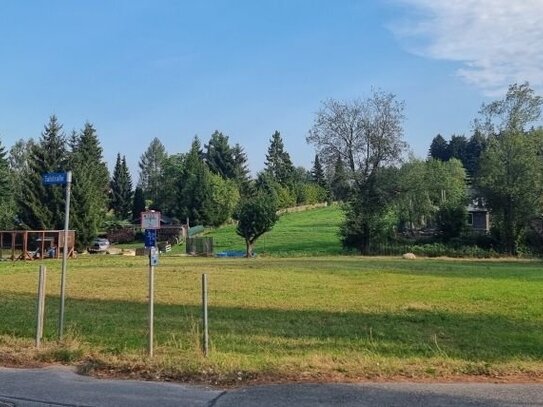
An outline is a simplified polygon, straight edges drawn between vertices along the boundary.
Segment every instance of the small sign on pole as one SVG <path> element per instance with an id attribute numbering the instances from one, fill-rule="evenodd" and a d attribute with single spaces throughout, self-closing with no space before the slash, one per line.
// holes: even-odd
<path id="1" fill-rule="evenodd" d="M 144 234 L 144 246 L 147 248 L 155 247 L 156 245 L 156 229 L 145 229 Z"/>
<path id="2" fill-rule="evenodd" d="M 43 185 L 64 185 L 68 183 L 68 174 L 65 172 L 59 172 L 57 173 L 48 173 L 42 174 L 42 179 Z"/>
<path id="3" fill-rule="evenodd" d="M 141 228 L 144 229 L 160 229 L 160 227 L 161 213 L 157 211 L 147 211 L 141 213 Z"/>

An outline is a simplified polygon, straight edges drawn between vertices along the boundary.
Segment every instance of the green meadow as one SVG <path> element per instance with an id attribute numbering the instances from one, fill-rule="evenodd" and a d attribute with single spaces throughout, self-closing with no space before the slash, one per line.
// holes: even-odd
<path id="1" fill-rule="evenodd" d="M 156 272 L 155 356 L 151 359 L 146 356 L 147 314 L 147 265 L 144 257 L 104 256 L 82 256 L 69 262 L 66 309 L 66 339 L 59 343 L 56 338 L 59 299 L 60 261 L 48 261 L 45 339 L 41 350 L 34 349 L 35 318 L 38 262 L 0 262 L 0 362 L 5 365 L 30 365 L 48 363 L 70 363 L 87 373 L 226 384 L 259 381 L 300 380 L 350 380 L 394 378 L 507 377 L 542 378 L 543 371 L 543 263 L 536 261 L 365 258 L 353 256 L 259 257 L 252 259 L 193 258 L 173 255 L 162 257 Z M 209 275 L 210 355 L 204 358 L 200 349 L 200 282 L 202 272 Z M 282 238 L 270 238 L 269 246 L 281 247 Z"/>

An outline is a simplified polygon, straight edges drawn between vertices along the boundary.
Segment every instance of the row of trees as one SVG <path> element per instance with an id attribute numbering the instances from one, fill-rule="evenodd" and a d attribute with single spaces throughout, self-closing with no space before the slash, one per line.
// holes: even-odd
<path id="1" fill-rule="evenodd" d="M 406 159 L 407 144 L 403 140 L 404 104 L 392 94 L 377 90 L 365 99 L 343 102 L 331 99 L 323 102 L 306 139 L 317 151 L 311 171 L 293 165 L 279 132 L 275 132 L 270 139 L 264 169 L 252 179 L 249 174 L 246 154 L 239 144 L 231 145 L 227 136 L 216 130 L 204 146 L 196 136 L 188 153 L 169 154 L 159 139 L 155 138 L 141 157 L 139 180 L 134 190 L 126 157 L 118 154 L 113 173 L 110 179 L 96 131 L 91 123 L 67 137 L 56 117 L 52 116 L 38 140 L 19 140 L 8 153 L 0 144 L 0 226 L 36 229 L 62 228 L 64 197 L 61 186 L 42 186 L 40 174 L 71 169 L 74 175 L 72 225 L 78 230 L 77 246 L 86 247 L 104 225 L 104 218 L 116 222 L 136 221 L 140 212 L 147 208 L 160 210 L 167 216 L 182 222 L 217 226 L 233 218 L 240 221 L 238 233 L 244 228 L 242 219 L 250 219 L 255 224 L 265 209 L 269 214 L 282 207 L 333 200 L 345 202 L 346 219 L 340 230 L 343 246 L 367 253 L 371 245 L 429 225 L 438 229 L 443 240 L 461 236 L 465 225 L 466 207 L 470 200 L 476 198 L 491 210 L 494 236 L 504 250 L 515 254 L 530 225 L 542 214 L 543 178 L 543 131 L 529 126 L 540 118 L 542 101 L 527 84 L 510 86 L 504 99 L 483 105 L 470 138 L 454 135 L 448 141 L 438 134 L 431 143 L 428 160 Z M 247 246 L 274 222 L 275 215 L 265 215 L 268 226 L 255 230 Z"/>
<path id="2" fill-rule="evenodd" d="M 476 199 L 489 209 L 492 217 L 492 234 L 503 251 L 515 254 L 534 221 L 540 219 L 543 212 L 543 130 L 528 127 L 540 118 L 543 100 L 525 83 L 511 85 L 505 98 L 482 106 L 479 117 L 474 121 L 474 134 L 468 139 L 463 136 L 452 136 L 449 142 L 439 135 L 432 140 L 427 161 L 412 159 L 405 161 L 406 144 L 402 140 L 403 105 L 393 95 L 377 90 L 367 99 L 348 102 L 326 101 L 317 115 L 307 138 L 308 143 L 313 144 L 322 160 L 332 168 L 340 162 L 346 162 L 345 168 L 338 167 L 348 178 L 345 191 L 346 209 L 346 220 L 341 229 L 343 245 L 367 253 L 371 244 L 393 239 L 401 229 L 408 230 L 425 225 L 437 227 L 443 240 L 461 236 L 466 224 L 466 205 Z"/>
<path id="3" fill-rule="evenodd" d="M 312 172 L 294 166 L 284 146 L 280 133 L 276 131 L 271 137 L 264 170 L 253 180 L 249 175 L 246 155 L 240 144 L 230 145 L 228 136 L 216 130 L 203 148 L 199 139 L 195 137 L 188 152 L 169 155 L 158 138 L 153 139 L 139 161 L 140 174 L 135 190 L 125 155 L 118 154 L 110 179 L 96 131 L 91 123 L 86 123 L 81 131 L 66 136 L 57 118 L 52 115 L 38 140 L 19 140 L 8 153 L 0 144 L 0 228 L 59 229 L 63 227 L 64 195 L 62 186 L 43 186 L 41 177 L 43 173 L 73 170 L 71 226 L 77 230 L 77 248 L 83 248 L 89 245 L 100 230 L 137 221 L 140 213 L 146 209 L 157 209 L 174 221 L 217 226 L 242 215 L 237 211 L 241 200 L 253 202 L 258 206 L 263 202 L 271 203 L 273 214 L 280 208 L 299 204 L 321 202 L 329 198 L 323 170 L 317 158 Z"/>

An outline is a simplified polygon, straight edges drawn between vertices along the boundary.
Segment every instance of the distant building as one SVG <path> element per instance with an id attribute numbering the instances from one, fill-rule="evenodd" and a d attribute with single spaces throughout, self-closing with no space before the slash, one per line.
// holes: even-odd
<path id="1" fill-rule="evenodd" d="M 489 211 L 481 198 L 474 198 L 468 206 L 467 209 L 468 214 L 467 223 L 469 227 L 473 232 L 482 233 L 488 233 L 490 230 L 490 216 Z"/>

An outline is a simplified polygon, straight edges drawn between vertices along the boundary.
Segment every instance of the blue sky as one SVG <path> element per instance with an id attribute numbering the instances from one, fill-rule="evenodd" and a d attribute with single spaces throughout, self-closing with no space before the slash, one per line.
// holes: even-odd
<path id="1" fill-rule="evenodd" d="M 529 80 L 539 92 L 543 87 L 543 8 L 541 0 L 526 0 L 517 3 L 504 0 L 469 0 L 454 2 L 438 2 L 430 0 L 373 0 L 165 1 L 158 0 L 102 1 L 36 1 L 0 2 L 0 142 L 9 148 L 19 138 L 38 137 L 50 114 L 56 114 L 67 132 L 81 128 L 87 119 L 97 127 L 107 161 L 111 167 L 118 152 L 125 155 L 137 181 L 137 160 L 155 136 L 159 138 L 170 153 L 186 152 L 195 134 L 205 143 L 216 128 L 229 136 L 232 143 L 240 143 L 246 149 L 253 172 L 262 169 L 270 135 L 278 129 L 295 164 L 310 167 L 315 153 L 304 140 L 322 100 L 329 97 L 344 100 L 368 96 L 373 86 L 395 94 L 406 103 L 405 139 L 416 156 L 425 156 L 431 140 L 436 135 L 467 134 L 482 103 L 501 95 L 509 82 Z"/>

